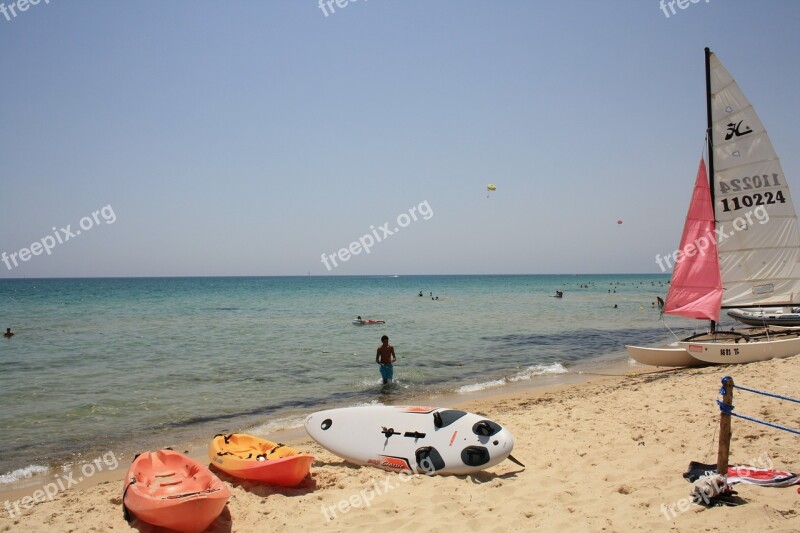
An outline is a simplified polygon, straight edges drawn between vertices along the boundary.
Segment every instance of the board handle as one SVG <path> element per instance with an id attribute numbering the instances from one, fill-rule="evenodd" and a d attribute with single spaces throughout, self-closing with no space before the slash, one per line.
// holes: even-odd
<path id="1" fill-rule="evenodd" d="M 381 433 L 385 435 L 388 438 L 392 436 L 393 435 L 399 435 L 402 433 L 398 432 L 395 432 L 393 428 L 389 428 L 383 427 Z"/>

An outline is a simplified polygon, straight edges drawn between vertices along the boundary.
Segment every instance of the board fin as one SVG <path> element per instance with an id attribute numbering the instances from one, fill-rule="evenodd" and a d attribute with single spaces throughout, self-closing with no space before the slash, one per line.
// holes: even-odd
<path id="1" fill-rule="evenodd" d="M 521 462 L 511 455 L 509 454 L 507 458 L 514 463 L 524 468 L 525 468 L 525 465 L 521 463 Z"/>

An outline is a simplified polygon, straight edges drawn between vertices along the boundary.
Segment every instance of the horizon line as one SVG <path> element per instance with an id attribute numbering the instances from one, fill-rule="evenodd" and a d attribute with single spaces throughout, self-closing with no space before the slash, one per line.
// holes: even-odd
<path id="1" fill-rule="evenodd" d="M 325 278 L 370 277 L 392 278 L 397 277 L 404 277 L 467 276 L 615 276 L 648 275 L 671 276 L 671 273 L 663 272 L 622 272 L 618 273 L 475 273 L 467 274 L 463 273 L 447 274 L 325 274 L 319 275 L 315 274 L 269 275 L 260 274 L 256 275 L 163 275 L 141 276 L 74 276 L 52 277 L 0 277 L 0 281 L 44 280 L 91 279 L 191 279 L 214 278 L 306 278 L 310 277 Z"/>

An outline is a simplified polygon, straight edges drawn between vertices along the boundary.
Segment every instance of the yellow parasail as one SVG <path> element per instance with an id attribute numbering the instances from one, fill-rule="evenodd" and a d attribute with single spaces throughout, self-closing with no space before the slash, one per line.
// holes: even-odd
<path id="1" fill-rule="evenodd" d="M 496 186 L 493 184 L 491 183 L 487 185 L 487 191 L 494 191 L 496 190 Z"/>

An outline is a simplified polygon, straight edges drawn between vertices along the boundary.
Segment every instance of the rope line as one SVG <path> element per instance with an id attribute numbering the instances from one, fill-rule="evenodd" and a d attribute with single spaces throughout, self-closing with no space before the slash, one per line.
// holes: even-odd
<path id="1" fill-rule="evenodd" d="M 716 401 L 720 407 L 721 412 L 733 416 L 747 420 L 753 422 L 758 423 L 795 434 L 800 435 L 800 431 L 783 426 L 747 416 L 738 414 L 733 412 L 733 406 L 729 406 L 725 404 L 719 400 Z"/>
<path id="2" fill-rule="evenodd" d="M 771 397 L 779 399 L 793 402 L 800 403 L 800 400 L 780 395 L 771 393 L 764 391 L 749 388 L 734 384 L 734 388 L 739 389 L 753 393 L 760 394 Z"/>
<path id="3" fill-rule="evenodd" d="M 785 431 L 795 434 L 800 435 L 800 431 L 783 426 L 744 415 L 741 415 L 733 412 L 735 406 L 726 404 L 717 398 L 717 403 L 722 413 L 725 414 Z M 751 388 L 741 386 L 734 383 L 732 387 L 746 391 L 796 403 L 800 403 L 800 400 Z M 719 393 L 724 396 L 726 392 L 725 388 L 728 382 L 733 379 L 729 376 L 725 376 L 722 380 L 723 386 Z"/>

